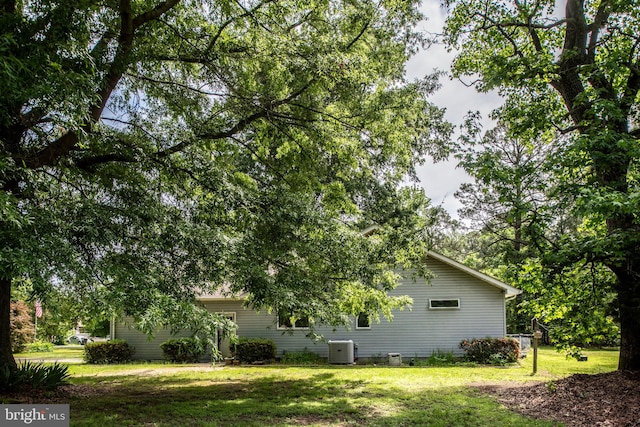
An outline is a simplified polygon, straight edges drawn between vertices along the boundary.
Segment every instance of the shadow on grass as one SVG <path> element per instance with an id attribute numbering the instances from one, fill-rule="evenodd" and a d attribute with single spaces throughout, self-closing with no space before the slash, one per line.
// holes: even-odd
<path id="1" fill-rule="evenodd" d="M 492 426 L 496 425 L 547 426 L 554 424 L 524 418 L 505 409 L 490 398 L 464 387 L 445 387 L 415 391 L 372 381 L 338 378 L 332 373 L 323 372 L 303 379 L 290 379 L 283 376 L 255 377 L 244 378 L 232 375 L 215 378 L 204 377 L 139 377 L 129 381 L 119 376 L 101 377 L 98 384 L 84 386 L 94 387 L 90 393 L 73 393 L 70 397 L 72 426 L 139 425 L 170 426 L 242 426 L 307 425 L 330 426 L 364 425 L 379 426 Z M 78 389 L 84 387 L 81 380 Z"/>

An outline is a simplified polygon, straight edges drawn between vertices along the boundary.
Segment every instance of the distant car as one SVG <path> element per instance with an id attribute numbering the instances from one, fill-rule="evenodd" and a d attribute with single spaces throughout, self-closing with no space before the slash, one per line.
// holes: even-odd
<path id="1" fill-rule="evenodd" d="M 77 344 L 84 345 L 88 342 L 92 342 L 94 340 L 90 337 L 85 335 L 81 335 L 77 334 L 79 335 L 73 335 L 68 338 L 67 341 L 68 342 L 72 344 Z"/>

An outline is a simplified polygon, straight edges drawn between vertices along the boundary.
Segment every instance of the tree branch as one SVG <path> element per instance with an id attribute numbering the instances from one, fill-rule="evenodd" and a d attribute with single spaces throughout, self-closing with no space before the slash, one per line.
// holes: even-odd
<path id="1" fill-rule="evenodd" d="M 129 57 L 133 44 L 136 29 L 145 23 L 157 18 L 177 4 L 180 0 L 170 0 L 160 4 L 150 11 L 144 13 L 135 18 L 132 15 L 131 0 L 120 0 L 120 32 L 118 38 L 118 48 L 101 85 L 102 87 L 96 94 L 97 102 L 90 106 L 87 123 L 80 128 L 80 132 L 91 133 L 94 124 L 100 119 L 108 100 L 129 64 Z M 65 134 L 32 156 L 23 160 L 26 166 L 32 169 L 56 163 L 59 158 L 67 154 L 79 141 L 78 131 L 70 131 Z"/>
<path id="2" fill-rule="evenodd" d="M 162 3 L 161 3 L 151 10 L 143 13 L 135 17 L 132 21 L 132 27 L 133 31 L 137 30 L 138 28 L 146 23 L 157 19 L 164 14 L 177 5 L 181 0 L 168 0 Z"/>
<path id="3" fill-rule="evenodd" d="M 587 57 L 588 63 L 593 63 L 595 60 L 595 52 L 599 37 L 599 32 L 603 27 L 607 20 L 609 16 L 608 7 L 608 1 L 605 0 L 601 2 L 593 22 L 588 26 L 588 30 L 590 34 L 589 43 L 587 49 Z"/>
<path id="4" fill-rule="evenodd" d="M 237 123 L 226 130 L 210 133 L 205 132 L 199 135 L 198 138 L 210 139 L 213 140 L 231 137 L 244 130 L 252 123 L 260 119 L 268 116 L 271 111 L 275 108 L 289 103 L 307 90 L 316 80 L 313 79 L 296 91 L 292 93 L 287 97 L 280 100 L 271 102 L 267 107 L 240 120 Z M 166 157 L 172 154 L 182 151 L 194 142 L 190 140 L 183 141 L 165 150 L 155 153 L 158 158 Z"/>

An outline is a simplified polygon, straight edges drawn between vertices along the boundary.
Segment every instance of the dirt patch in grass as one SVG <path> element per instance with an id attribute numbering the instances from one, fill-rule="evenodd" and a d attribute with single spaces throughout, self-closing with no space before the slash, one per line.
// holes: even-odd
<path id="1" fill-rule="evenodd" d="M 625 427 L 640 426 L 640 372 L 615 372 L 593 375 L 578 374 L 562 379 L 522 386 L 506 385 L 476 386 L 481 390 L 497 397 L 500 402 L 511 409 L 530 417 L 559 421 L 568 426 L 576 426 Z"/>

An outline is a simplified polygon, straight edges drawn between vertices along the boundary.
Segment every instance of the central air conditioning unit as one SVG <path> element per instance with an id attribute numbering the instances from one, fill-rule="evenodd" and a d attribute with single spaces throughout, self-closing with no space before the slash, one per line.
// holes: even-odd
<path id="1" fill-rule="evenodd" d="M 329 356 L 328 361 L 332 364 L 354 364 L 354 344 L 352 340 L 328 340 L 329 352 Z"/>

